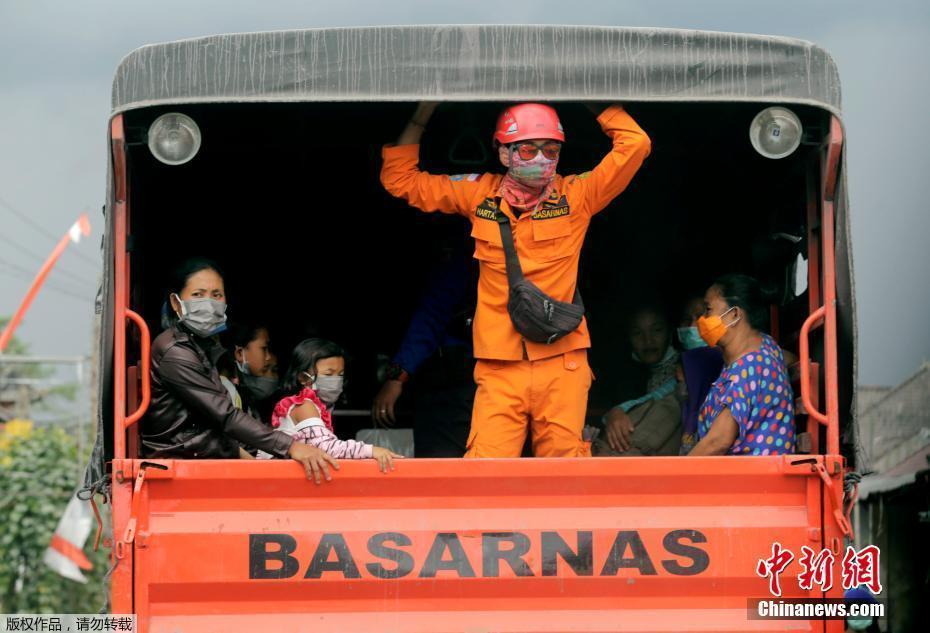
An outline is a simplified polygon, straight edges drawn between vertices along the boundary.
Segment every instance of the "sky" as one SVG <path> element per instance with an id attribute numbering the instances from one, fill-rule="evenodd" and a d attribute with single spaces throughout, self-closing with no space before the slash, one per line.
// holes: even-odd
<path id="1" fill-rule="evenodd" d="M 112 75 L 122 56 L 144 44 L 225 32 L 393 24 L 578 24 L 683 28 L 789 36 L 813 41 L 834 55 L 842 79 L 859 332 L 860 384 L 893 385 L 906 378 L 930 357 L 930 248 L 926 245 L 930 235 L 930 127 L 924 109 L 930 101 L 929 81 L 930 3 L 923 1 L 884 2 L 711 0 L 683 2 L 605 0 L 535 1 L 343 0 L 337 3 L 265 0 L 248 6 L 246 2 L 161 0 L 155 2 L 0 0 L 0 316 L 13 313 L 27 289 L 31 278 L 58 239 L 84 210 L 89 211 L 94 234 L 66 251 L 17 334 L 39 355 L 89 355 L 92 347 L 93 300 L 97 279 L 107 158 L 106 137 Z"/>

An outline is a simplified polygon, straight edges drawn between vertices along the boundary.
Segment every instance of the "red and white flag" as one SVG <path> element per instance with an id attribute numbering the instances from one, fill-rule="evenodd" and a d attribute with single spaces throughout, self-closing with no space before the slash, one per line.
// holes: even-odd
<path id="1" fill-rule="evenodd" d="M 59 574 L 76 582 L 87 583 L 87 578 L 80 572 L 92 569 L 92 563 L 84 554 L 83 549 L 95 521 L 94 515 L 89 501 L 80 500 L 75 494 L 69 502 L 52 538 L 50 544 L 43 557 L 44 563 Z"/>

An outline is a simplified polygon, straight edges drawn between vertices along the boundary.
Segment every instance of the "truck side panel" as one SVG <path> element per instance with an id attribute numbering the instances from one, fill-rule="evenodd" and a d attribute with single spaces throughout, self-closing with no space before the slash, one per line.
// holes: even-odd
<path id="1" fill-rule="evenodd" d="M 135 608 L 144 632 L 257 630 L 370 631 L 446 631 L 785 630 L 786 622 L 747 620 L 747 598 L 768 596 L 768 581 L 755 573 L 757 561 L 771 555 L 773 533 L 784 547 L 797 553 L 804 544 L 818 550 L 822 536 L 820 486 L 807 458 L 626 458 L 586 460 L 418 460 L 399 463 L 395 472 L 382 476 L 373 461 L 344 463 L 332 482 L 318 486 L 304 479 L 298 465 L 290 462 L 195 461 L 127 461 L 135 473 L 144 465 L 145 479 L 133 504 L 138 526 L 133 543 Z M 796 560 L 782 576 L 784 597 L 810 597 L 797 584 Z M 795 622 L 795 630 L 819 630 L 820 623 Z"/>

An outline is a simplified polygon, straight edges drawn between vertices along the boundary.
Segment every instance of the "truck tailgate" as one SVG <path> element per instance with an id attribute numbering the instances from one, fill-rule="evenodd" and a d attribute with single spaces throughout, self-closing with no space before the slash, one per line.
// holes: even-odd
<path id="1" fill-rule="evenodd" d="M 256 631 L 418 631 L 434 633 L 449 631 L 683 631 L 822 630 L 822 622 L 748 620 L 746 599 L 768 597 L 768 581 L 755 573 L 758 560 L 770 556 L 773 540 L 798 553 L 801 546 L 821 547 L 821 482 L 809 469 L 790 465 L 801 457 L 773 457 L 474 460 L 402 460 L 393 474 L 380 474 L 374 461 L 343 462 L 333 481 L 319 486 L 307 481 L 295 462 L 124 460 L 113 465 L 124 477 L 120 495 L 135 485 L 131 514 L 114 518 L 117 538 L 132 541 L 124 552 L 122 578 L 132 569 L 132 605 L 144 630 L 154 633 Z M 782 578 L 784 597 L 810 597 L 788 572 Z M 134 533 L 126 537 L 126 527 L 134 519 Z"/>

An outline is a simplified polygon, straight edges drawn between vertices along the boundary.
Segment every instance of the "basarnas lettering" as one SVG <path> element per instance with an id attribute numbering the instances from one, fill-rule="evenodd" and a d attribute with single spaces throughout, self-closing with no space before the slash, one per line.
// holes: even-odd
<path id="1" fill-rule="evenodd" d="M 325 533 L 320 536 L 309 558 L 301 561 L 297 538 L 290 534 L 249 534 L 249 578 L 255 580 L 292 578 L 303 572 L 303 579 L 320 579 L 328 572 L 339 574 L 346 579 L 360 579 L 364 575 L 381 579 L 400 579 L 414 574 L 420 578 L 435 578 L 439 575 L 463 578 L 487 578 L 511 575 L 519 577 L 572 575 L 614 577 L 623 569 L 631 569 L 645 576 L 659 575 L 658 568 L 673 576 L 693 576 L 705 571 L 711 562 L 707 551 L 695 545 L 707 543 L 706 535 L 696 530 L 683 529 L 667 532 L 663 538 L 659 568 L 637 530 L 626 530 L 613 533 L 610 546 L 600 552 L 595 549 L 595 532 L 584 530 L 566 534 L 544 530 L 534 538 L 521 532 L 485 532 L 465 537 L 455 532 L 442 532 L 434 534 L 427 550 L 424 541 L 416 545 L 409 535 L 398 532 L 382 532 L 370 535 L 362 552 L 357 544 L 354 552 L 342 533 Z M 420 561 L 414 554 L 426 550 Z"/>

